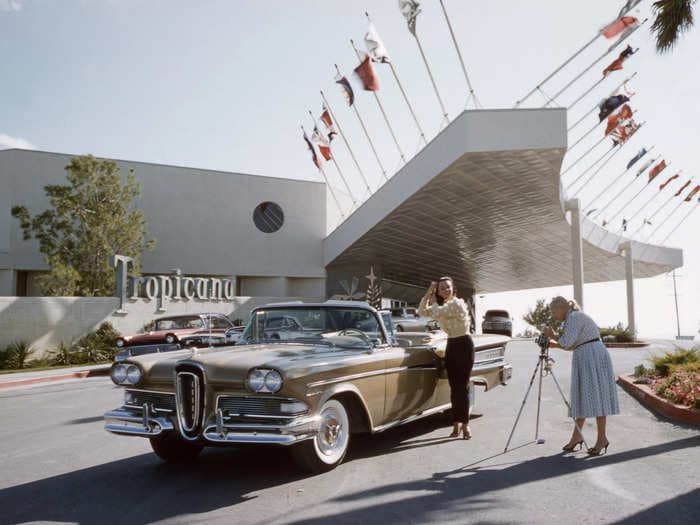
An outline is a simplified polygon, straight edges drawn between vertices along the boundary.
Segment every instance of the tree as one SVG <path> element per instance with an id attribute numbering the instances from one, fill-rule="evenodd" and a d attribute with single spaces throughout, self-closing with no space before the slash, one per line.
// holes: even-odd
<path id="1" fill-rule="evenodd" d="M 39 248 L 50 270 L 38 278 L 38 283 L 44 295 L 107 296 L 114 294 L 114 268 L 109 265 L 110 255 L 121 254 L 132 257 L 135 262 L 133 271 L 138 273 L 140 256 L 144 248 L 152 249 L 155 243 L 154 239 L 145 242 L 145 219 L 143 211 L 134 208 L 134 202 L 140 195 L 140 187 L 131 169 L 123 184 L 118 164 L 111 160 L 99 160 L 91 155 L 72 158 L 66 168 L 68 185 L 48 185 L 44 187 L 50 203 L 50 208 L 32 217 L 25 206 L 13 206 L 12 215 L 20 221 L 24 240 L 35 239 L 39 241 Z"/>
<path id="2" fill-rule="evenodd" d="M 696 0 L 658 0 L 653 3 L 653 7 L 656 17 L 651 27 L 651 31 L 655 34 L 657 52 L 662 53 L 669 52 L 676 44 L 681 34 L 692 28 L 694 24 L 693 13 L 693 5 Z"/>
<path id="3" fill-rule="evenodd" d="M 538 299 L 534 309 L 529 310 L 527 314 L 523 316 L 523 320 L 535 328 L 540 332 L 546 327 L 549 326 L 553 328 L 556 332 L 560 331 L 562 323 L 553 319 L 549 306 L 544 299 Z"/>

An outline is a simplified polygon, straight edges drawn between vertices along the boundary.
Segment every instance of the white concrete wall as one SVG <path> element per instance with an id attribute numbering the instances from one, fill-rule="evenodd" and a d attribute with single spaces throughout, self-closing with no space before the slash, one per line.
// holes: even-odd
<path id="1" fill-rule="evenodd" d="M 184 274 L 271 277 L 325 278 L 322 250 L 322 242 L 326 235 L 326 185 L 322 183 L 126 161 L 118 161 L 124 177 L 132 167 L 143 192 L 137 206 L 146 213 L 148 238 L 156 238 L 156 250 L 143 254 L 141 271 L 152 274 L 166 274 L 173 268 L 180 268 Z M 66 184 L 65 168 L 72 155 L 20 150 L 0 150 L 0 269 L 45 270 L 45 265 L 35 241 L 23 241 L 18 221 L 10 216 L 11 205 L 26 205 L 33 215 L 49 207 L 43 187 L 48 184 Z M 284 211 L 284 224 L 278 232 L 267 234 L 257 230 L 252 218 L 254 208 L 265 200 L 277 203 Z M 7 288 L 6 279 L 0 280 L 0 295 L 14 295 L 16 290 Z"/>
<path id="2" fill-rule="evenodd" d="M 143 299 L 128 302 L 125 306 L 126 314 L 115 313 L 120 303 L 118 298 L 104 297 L 97 298 L 87 297 L 0 297 L 0 349 L 15 341 L 26 341 L 36 348 L 33 358 L 39 357 L 49 350 L 55 349 L 60 342 L 69 343 L 99 326 L 103 321 L 109 321 L 120 333 L 129 334 L 139 332 L 144 324 L 157 317 L 187 313 L 210 312 L 223 313 L 231 319 L 242 319 L 246 324 L 251 310 L 258 305 L 277 302 L 302 300 L 306 302 L 323 301 L 322 297 L 246 297 L 240 296 L 231 301 L 210 302 L 194 300 L 165 302 L 165 311 L 159 310 L 156 302 Z"/>

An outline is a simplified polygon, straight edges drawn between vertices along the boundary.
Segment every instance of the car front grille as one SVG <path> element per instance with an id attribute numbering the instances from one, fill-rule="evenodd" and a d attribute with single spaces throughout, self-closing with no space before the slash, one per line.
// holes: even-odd
<path id="1" fill-rule="evenodd" d="M 175 412 L 175 394 L 159 392 L 134 390 L 126 390 L 128 398 L 125 404 L 127 406 L 142 407 L 145 402 L 157 411 L 171 412 Z"/>
<path id="2" fill-rule="evenodd" d="M 176 369 L 176 407 L 180 431 L 183 436 L 188 439 L 195 439 L 198 435 L 204 419 L 205 405 L 205 398 L 204 377 L 202 371 L 195 366 L 189 365 L 179 365 Z"/>
<path id="3" fill-rule="evenodd" d="M 264 421 L 271 422 L 277 419 L 288 419 L 304 412 L 291 413 L 289 412 L 283 412 L 281 407 L 282 403 L 291 403 L 297 401 L 293 399 L 279 397 L 227 396 L 222 396 L 218 398 L 217 408 L 222 410 L 223 416 L 230 420 L 245 422 Z"/>

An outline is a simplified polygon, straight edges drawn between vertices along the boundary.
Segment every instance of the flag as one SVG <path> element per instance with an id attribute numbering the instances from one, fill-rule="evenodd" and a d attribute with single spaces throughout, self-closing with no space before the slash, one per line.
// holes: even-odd
<path id="1" fill-rule="evenodd" d="M 609 134 L 617 127 L 619 123 L 632 117 L 633 113 L 629 105 L 625 104 L 618 113 L 609 116 L 605 132 L 605 136 Z"/>
<path id="2" fill-rule="evenodd" d="M 587 217 L 591 215 L 591 214 L 597 210 L 597 208 L 592 208 L 594 209 L 589 210 L 586 214 Z"/>
<path id="3" fill-rule="evenodd" d="M 336 78 L 336 82 L 340 85 L 344 95 L 348 103 L 348 106 L 352 106 L 354 102 L 354 92 L 349 82 L 345 76 L 338 75 Z"/>
<path id="4" fill-rule="evenodd" d="M 648 174 L 648 182 L 650 182 L 660 173 L 666 168 L 666 164 L 664 159 L 662 161 L 651 169 Z"/>
<path id="5" fill-rule="evenodd" d="M 622 220 L 622 227 L 623 231 L 627 231 L 627 226 L 628 222 L 624 217 Z"/>
<path id="6" fill-rule="evenodd" d="M 401 12 L 406 19 L 410 33 L 416 36 L 416 19 L 418 15 L 421 11 L 419 7 L 419 3 L 414 0 L 399 0 L 399 8 Z"/>
<path id="7" fill-rule="evenodd" d="M 332 141 L 337 132 L 334 125 L 332 118 L 328 109 L 324 103 L 322 106 L 322 112 L 320 118 L 328 130 L 328 140 Z"/>
<path id="8" fill-rule="evenodd" d="M 619 94 L 617 95 L 613 95 L 602 101 L 599 105 L 599 121 L 603 122 L 602 121 L 609 115 L 613 112 L 620 106 L 630 100 L 629 97 L 623 94 Z"/>
<path id="9" fill-rule="evenodd" d="M 686 202 L 690 202 L 696 193 L 697 194 L 700 190 L 700 185 L 696 185 L 694 188 L 687 196 L 684 200 Z"/>
<path id="10" fill-rule="evenodd" d="M 631 27 L 633 28 L 638 22 L 635 17 L 627 16 L 622 16 L 607 26 L 601 31 L 604 36 L 609 39 L 614 37 Z"/>
<path id="11" fill-rule="evenodd" d="M 618 14 L 618 19 L 622 17 L 627 13 L 632 10 L 635 6 L 641 2 L 641 0 L 627 0 L 624 5 L 620 10 Z"/>
<path id="12" fill-rule="evenodd" d="M 370 57 L 367 53 L 364 59 L 359 66 L 354 69 L 355 74 L 357 74 L 362 81 L 364 90 L 371 91 L 375 91 L 379 90 L 379 81 L 372 67 Z"/>
<path id="13" fill-rule="evenodd" d="M 631 118 L 626 122 L 618 125 L 610 134 L 613 140 L 613 145 L 616 146 L 625 142 L 639 129 L 639 125 Z"/>
<path id="14" fill-rule="evenodd" d="M 303 138 L 312 154 L 312 159 L 314 163 L 320 171 L 321 167 L 320 161 L 316 153 L 316 151 L 311 141 L 305 131 L 303 133 Z"/>
<path id="15" fill-rule="evenodd" d="M 680 196 L 684 189 L 690 185 L 692 181 L 692 179 L 688 180 L 674 195 L 676 197 Z"/>
<path id="16" fill-rule="evenodd" d="M 627 170 L 644 156 L 647 152 L 647 151 L 644 147 L 627 163 L 626 168 Z"/>
<path id="17" fill-rule="evenodd" d="M 603 71 L 603 77 L 606 77 L 608 73 L 619 70 L 623 69 L 623 63 L 630 55 L 634 54 L 634 50 L 628 45 L 619 55 L 617 59 L 616 59 L 606 67 Z"/>
<path id="18" fill-rule="evenodd" d="M 666 182 L 662 183 L 659 187 L 660 190 L 662 190 L 672 181 L 678 178 L 679 178 L 679 174 L 677 173 L 666 180 Z"/>
<path id="19" fill-rule="evenodd" d="M 643 220 L 643 224 L 642 226 L 648 225 L 652 225 L 652 223 L 650 219 L 644 218 Z"/>
<path id="20" fill-rule="evenodd" d="M 656 159 L 650 159 L 641 167 L 639 169 L 636 175 L 636 177 L 638 177 L 651 166 Z"/>
<path id="21" fill-rule="evenodd" d="M 312 142 L 314 143 L 325 160 L 327 161 L 332 159 L 329 140 L 321 133 L 317 126 L 315 126 L 312 135 Z"/>
<path id="22" fill-rule="evenodd" d="M 388 53 L 384 45 L 373 24 L 371 22 L 368 30 L 364 37 L 364 39 L 367 50 L 373 61 L 377 62 L 386 63 L 390 61 Z"/>

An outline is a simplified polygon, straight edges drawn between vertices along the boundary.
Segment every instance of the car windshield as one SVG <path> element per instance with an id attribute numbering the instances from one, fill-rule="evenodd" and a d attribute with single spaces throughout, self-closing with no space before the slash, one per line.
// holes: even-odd
<path id="1" fill-rule="evenodd" d="M 361 308 L 325 307 L 295 307 L 293 308 L 279 308 L 261 309 L 254 311 L 239 344 L 269 343 L 274 342 L 318 343 L 344 347 L 365 347 L 386 342 L 375 313 Z"/>
<path id="2" fill-rule="evenodd" d="M 202 320 L 199 316 L 180 316 L 182 317 L 162 318 L 155 321 L 154 330 L 158 331 L 178 329 L 192 329 L 203 328 L 204 324 Z"/>
<path id="3" fill-rule="evenodd" d="M 496 317 L 503 317 L 508 318 L 509 316 L 508 312 L 503 310 L 490 310 L 485 313 L 487 318 Z"/>

